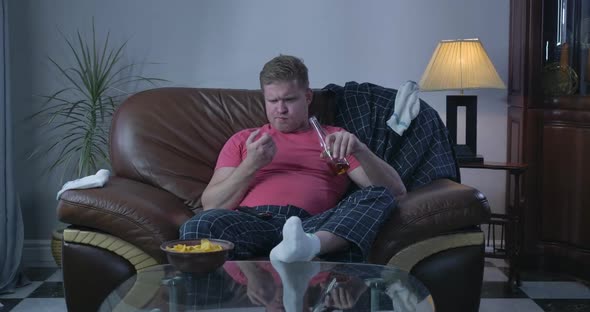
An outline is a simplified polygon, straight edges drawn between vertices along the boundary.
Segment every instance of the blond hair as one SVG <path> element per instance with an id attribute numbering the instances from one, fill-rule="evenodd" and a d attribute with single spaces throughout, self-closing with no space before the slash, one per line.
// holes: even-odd
<path id="1" fill-rule="evenodd" d="M 299 87 L 309 88 L 308 71 L 302 60 L 296 57 L 287 55 L 279 55 L 266 63 L 260 73 L 260 83 L 261 89 L 266 85 L 278 82 L 284 82 L 297 81 Z"/>

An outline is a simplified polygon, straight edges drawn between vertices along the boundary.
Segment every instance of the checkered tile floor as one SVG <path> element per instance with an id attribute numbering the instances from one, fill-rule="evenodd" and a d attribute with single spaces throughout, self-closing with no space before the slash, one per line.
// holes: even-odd
<path id="1" fill-rule="evenodd" d="M 576 312 L 590 312 L 590 283 L 566 276 L 536 272 L 522 272 L 522 286 L 515 293 L 507 293 L 504 286 L 507 279 L 507 268 L 503 260 L 491 259 L 486 259 L 486 263 L 481 301 L 480 312 L 512 311 L 527 312 L 555 312 L 559 311 Z M 63 281 L 61 271 L 55 268 L 29 268 L 24 272 L 33 283 L 20 289 L 14 294 L 0 295 L 0 302 L 3 306 L 0 312 L 39 312 L 60 312 L 67 311 L 63 297 Z"/>
<path id="2" fill-rule="evenodd" d="M 54 268 L 27 268 L 24 273 L 30 281 L 31 279 L 31 284 L 17 289 L 16 293 L 10 294 L 0 295 L 0 303 L 4 306 L 0 308 L 0 312 L 15 312 L 19 311 L 34 312 L 58 312 L 67 311 L 64 299 L 63 280 L 61 270 Z"/>
<path id="3" fill-rule="evenodd" d="M 512 311 L 533 312 L 555 312 L 559 311 L 570 312 L 590 312 L 590 284 L 586 281 L 579 280 L 569 276 L 538 272 L 521 272 L 522 286 L 513 293 L 507 292 L 505 288 L 508 272 L 507 264 L 502 260 L 486 258 L 486 264 L 484 274 L 484 281 L 481 298 L 480 312 Z"/>

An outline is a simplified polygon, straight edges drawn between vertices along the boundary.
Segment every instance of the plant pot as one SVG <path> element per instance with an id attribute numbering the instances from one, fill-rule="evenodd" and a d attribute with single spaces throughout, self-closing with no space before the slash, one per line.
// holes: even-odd
<path id="1" fill-rule="evenodd" d="M 52 232 L 51 247 L 51 249 L 52 255 L 58 267 L 61 268 L 62 266 L 62 247 L 63 233 L 63 229 L 57 229 Z"/>

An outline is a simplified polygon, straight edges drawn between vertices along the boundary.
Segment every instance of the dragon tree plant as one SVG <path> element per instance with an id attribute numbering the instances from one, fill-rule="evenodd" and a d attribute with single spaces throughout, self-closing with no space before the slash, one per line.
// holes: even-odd
<path id="1" fill-rule="evenodd" d="M 48 95 L 39 95 L 44 100 L 40 110 L 31 116 L 42 119 L 41 127 L 49 138 L 31 153 L 31 157 L 39 156 L 52 157 L 44 172 L 49 172 L 61 168 L 61 180 L 81 177 L 94 174 L 100 165 L 108 165 L 108 135 L 113 114 L 122 101 L 132 92 L 129 88 L 145 83 L 152 85 L 165 80 L 156 78 L 149 78 L 132 74 L 138 63 L 124 63 L 122 58 L 127 42 L 113 46 L 109 41 L 110 32 L 102 44 L 97 43 L 95 27 L 93 22 L 91 40 L 86 40 L 78 30 L 75 39 L 71 40 L 60 32 L 71 53 L 73 66 L 60 65 L 54 58 L 49 57 L 49 61 L 56 69 L 65 82 L 64 86 Z"/>

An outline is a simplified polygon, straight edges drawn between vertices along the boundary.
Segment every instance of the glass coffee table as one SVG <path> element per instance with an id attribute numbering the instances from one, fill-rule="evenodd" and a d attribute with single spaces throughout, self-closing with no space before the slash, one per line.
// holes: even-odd
<path id="1" fill-rule="evenodd" d="M 421 282 L 406 272 L 392 267 L 377 265 L 353 263 L 309 262 L 286 263 L 265 261 L 227 261 L 223 266 L 208 274 L 196 274 L 179 272 L 172 265 L 159 265 L 145 269 L 123 283 L 108 295 L 100 307 L 99 312 L 116 311 L 176 312 L 187 311 L 310 311 L 316 312 L 345 310 L 350 311 L 435 311 L 433 301 L 429 292 Z"/>

